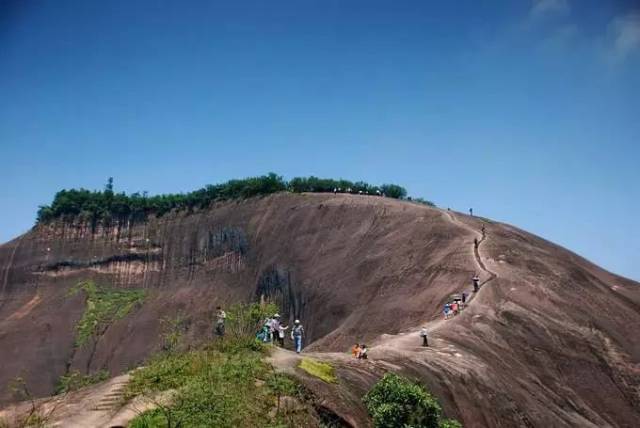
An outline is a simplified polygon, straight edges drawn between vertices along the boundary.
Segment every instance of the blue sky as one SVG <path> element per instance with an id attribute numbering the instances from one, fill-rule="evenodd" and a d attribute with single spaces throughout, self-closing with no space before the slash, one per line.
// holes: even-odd
<path id="1" fill-rule="evenodd" d="M 285 176 L 312 175 L 404 184 L 412 195 L 427 197 L 441 206 L 464 210 L 471 206 L 481 215 L 509 222 L 565 246 L 616 273 L 640 280 L 640 190 L 640 6 L 636 1 L 575 0 L 499 1 L 294 1 L 174 2 L 152 1 L 0 1 L 0 243 L 31 228 L 38 205 L 49 203 L 57 189 L 74 187 L 99 188 L 113 175 L 117 190 L 157 193 L 193 190 L 209 183 L 274 171 Z"/>

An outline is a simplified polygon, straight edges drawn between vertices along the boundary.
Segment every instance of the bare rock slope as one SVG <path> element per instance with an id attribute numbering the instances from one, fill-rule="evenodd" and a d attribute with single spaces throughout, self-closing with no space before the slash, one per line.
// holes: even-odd
<path id="1" fill-rule="evenodd" d="M 284 194 L 220 204 L 203 211 L 173 214 L 126 227 L 93 230 L 83 223 L 57 223 L 39 227 L 0 247 L 0 386 L 21 373 L 39 396 L 51 394 L 58 378 L 69 370 L 92 371 L 105 368 L 115 375 L 139 364 L 159 346 L 159 319 L 181 312 L 190 319 L 188 334 L 193 342 L 210 334 L 212 310 L 219 304 L 270 298 L 279 304 L 286 319 L 303 319 L 313 356 L 333 360 L 342 372 L 344 396 L 353 395 L 353 415 L 363 414 L 356 397 L 374 381 L 378 372 L 391 369 L 421 379 L 439 396 L 448 415 L 462 420 L 466 426 L 637 427 L 640 415 L 640 284 L 607 272 L 563 248 L 511 226 L 415 204 L 376 197 L 344 195 Z M 70 287 L 87 278 L 109 287 L 146 290 L 145 302 L 126 317 L 113 323 L 91 346 L 74 347 L 75 327 L 85 308 L 84 295 L 69 296 Z M 443 323 L 439 311 L 452 292 L 469 291 L 473 273 L 478 271 L 484 284 L 463 314 Z M 336 351 L 344 352 L 355 341 L 373 344 L 370 364 L 356 367 Z M 431 348 L 420 349 L 416 329 L 426 324 L 431 332 Z M 334 401 L 335 412 L 357 422 L 345 407 Z M 7 403 L 11 397 L 2 389 L 0 400 Z"/>

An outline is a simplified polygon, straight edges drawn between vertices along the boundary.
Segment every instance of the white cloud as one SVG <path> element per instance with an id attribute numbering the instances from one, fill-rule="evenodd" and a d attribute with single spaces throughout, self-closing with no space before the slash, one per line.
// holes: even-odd
<path id="1" fill-rule="evenodd" d="M 633 13 L 631 14 L 613 19 L 609 26 L 607 47 L 608 51 L 608 55 L 613 62 L 621 62 L 631 56 L 640 52 L 640 13 Z"/>
<path id="2" fill-rule="evenodd" d="M 533 4 L 530 11 L 530 16 L 534 19 L 549 15 L 562 15 L 567 14 L 570 10 L 569 0 L 533 0 Z"/>

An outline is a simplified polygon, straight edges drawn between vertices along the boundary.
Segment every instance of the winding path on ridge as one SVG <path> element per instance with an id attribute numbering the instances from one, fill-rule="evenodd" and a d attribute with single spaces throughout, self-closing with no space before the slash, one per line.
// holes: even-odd
<path id="1" fill-rule="evenodd" d="M 394 366 L 387 360 L 399 356 L 408 357 L 422 355 L 434 352 L 451 355 L 460 356 L 454 346 L 439 338 L 438 332 L 448 323 L 454 320 L 444 320 L 440 314 L 437 319 L 422 322 L 412 328 L 394 335 L 388 335 L 384 334 L 375 340 L 369 350 L 369 364 L 385 369 Z M 300 355 L 280 348 L 275 348 L 269 361 L 280 369 L 291 369 L 297 365 L 301 358 L 305 356 L 327 361 L 339 361 L 344 364 L 352 365 L 356 361 L 348 352 L 304 352 Z M 469 297 L 466 307 L 469 307 L 480 293 L 485 285 L 499 277 L 497 274 L 486 267 L 480 252 L 481 245 L 486 241 L 488 234 L 479 231 L 465 223 L 457 219 L 456 214 L 444 209 L 442 213 L 451 223 L 470 231 L 480 238 L 476 247 L 474 242 L 471 243 L 474 260 L 481 271 L 487 276 L 480 284 L 480 290 L 474 294 L 472 286 L 465 290 Z M 422 347 L 419 331 L 422 326 L 427 328 L 429 335 L 429 347 Z"/>
<path id="2" fill-rule="evenodd" d="M 439 348 L 438 343 L 431 338 L 437 339 L 437 332 L 451 320 L 444 320 L 439 314 L 439 319 L 425 322 L 418 325 L 408 331 L 402 332 L 396 335 L 383 335 L 376 341 L 371 349 L 371 354 L 372 358 L 384 358 L 388 353 L 409 352 L 422 352 L 430 349 Z M 472 286 L 465 290 L 468 295 L 467 307 L 470 306 L 481 291 L 484 285 L 497 278 L 497 274 L 488 269 L 482 259 L 480 252 L 480 247 L 487 238 L 487 234 L 480 232 L 463 222 L 457 219 L 455 214 L 450 211 L 441 211 L 444 215 L 451 223 L 468 230 L 480 238 L 476 248 L 475 243 L 471 243 L 472 247 L 474 260 L 481 271 L 488 275 L 480 284 L 480 290 L 474 294 Z M 422 326 L 426 327 L 429 334 L 430 342 L 430 346 L 427 348 L 420 346 L 420 340 L 418 333 Z"/>

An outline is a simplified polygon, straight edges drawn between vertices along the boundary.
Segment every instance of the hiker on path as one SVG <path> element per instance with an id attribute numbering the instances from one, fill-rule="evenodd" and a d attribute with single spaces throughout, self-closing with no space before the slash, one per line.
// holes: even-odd
<path id="1" fill-rule="evenodd" d="M 225 326 L 226 314 L 224 310 L 219 306 L 217 306 L 216 311 L 216 324 L 215 331 L 217 336 L 223 337 L 225 333 Z"/>
<path id="2" fill-rule="evenodd" d="M 451 310 L 454 316 L 457 315 L 458 315 L 459 309 L 459 307 L 457 301 L 454 301 L 451 305 Z"/>
<path id="3" fill-rule="evenodd" d="M 476 273 L 473 278 L 472 280 L 473 282 L 474 292 L 478 292 L 479 288 L 479 283 L 480 279 L 477 273 Z"/>
<path id="4" fill-rule="evenodd" d="M 288 328 L 288 326 L 283 326 L 283 325 L 279 323 L 278 328 L 278 342 L 280 346 L 280 347 L 284 347 L 285 332 Z"/>
<path id="5" fill-rule="evenodd" d="M 473 216 L 473 208 L 470 208 L 469 210 L 470 216 Z"/>
<path id="6" fill-rule="evenodd" d="M 263 325 L 257 337 L 265 343 L 269 342 L 271 333 L 270 328 L 270 323 L 271 323 L 270 319 L 267 319 Z"/>
<path id="7" fill-rule="evenodd" d="M 274 344 L 278 341 L 279 337 L 280 317 L 281 316 L 278 313 L 274 314 L 271 320 L 270 327 L 271 340 Z"/>
<path id="8" fill-rule="evenodd" d="M 474 238 L 474 246 L 476 250 L 477 250 L 479 246 L 479 242 L 477 238 Z"/>
<path id="9" fill-rule="evenodd" d="M 302 325 L 299 320 L 294 320 L 294 326 L 291 332 L 291 337 L 294 342 L 295 346 L 296 353 L 300 353 L 302 349 L 303 343 L 304 329 Z"/>
<path id="10" fill-rule="evenodd" d="M 448 303 L 447 302 L 444 306 L 444 318 L 446 321 L 449 317 L 451 313 L 451 305 Z"/>
<path id="11" fill-rule="evenodd" d="M 462 294 L 462 305 L 463 307 L 466 306 L 467 294 L 468 293 L 464 292 Z"/>
<path id="12" fill-rule="evenodd" d="M 482 230 L 481 228 L 483 238 L 485 237 L 486 233 L 486 229 L 484 223 L 482 226 Z"/>
<path id="13" fill-rule="evenodd" d="M 423 327 L 420 331 L 420 336 L 421 336 L 423 340 L 422 345 L 424 347 L 428 347 L 428 340 L 427 331 L 426 327 Z"/>

